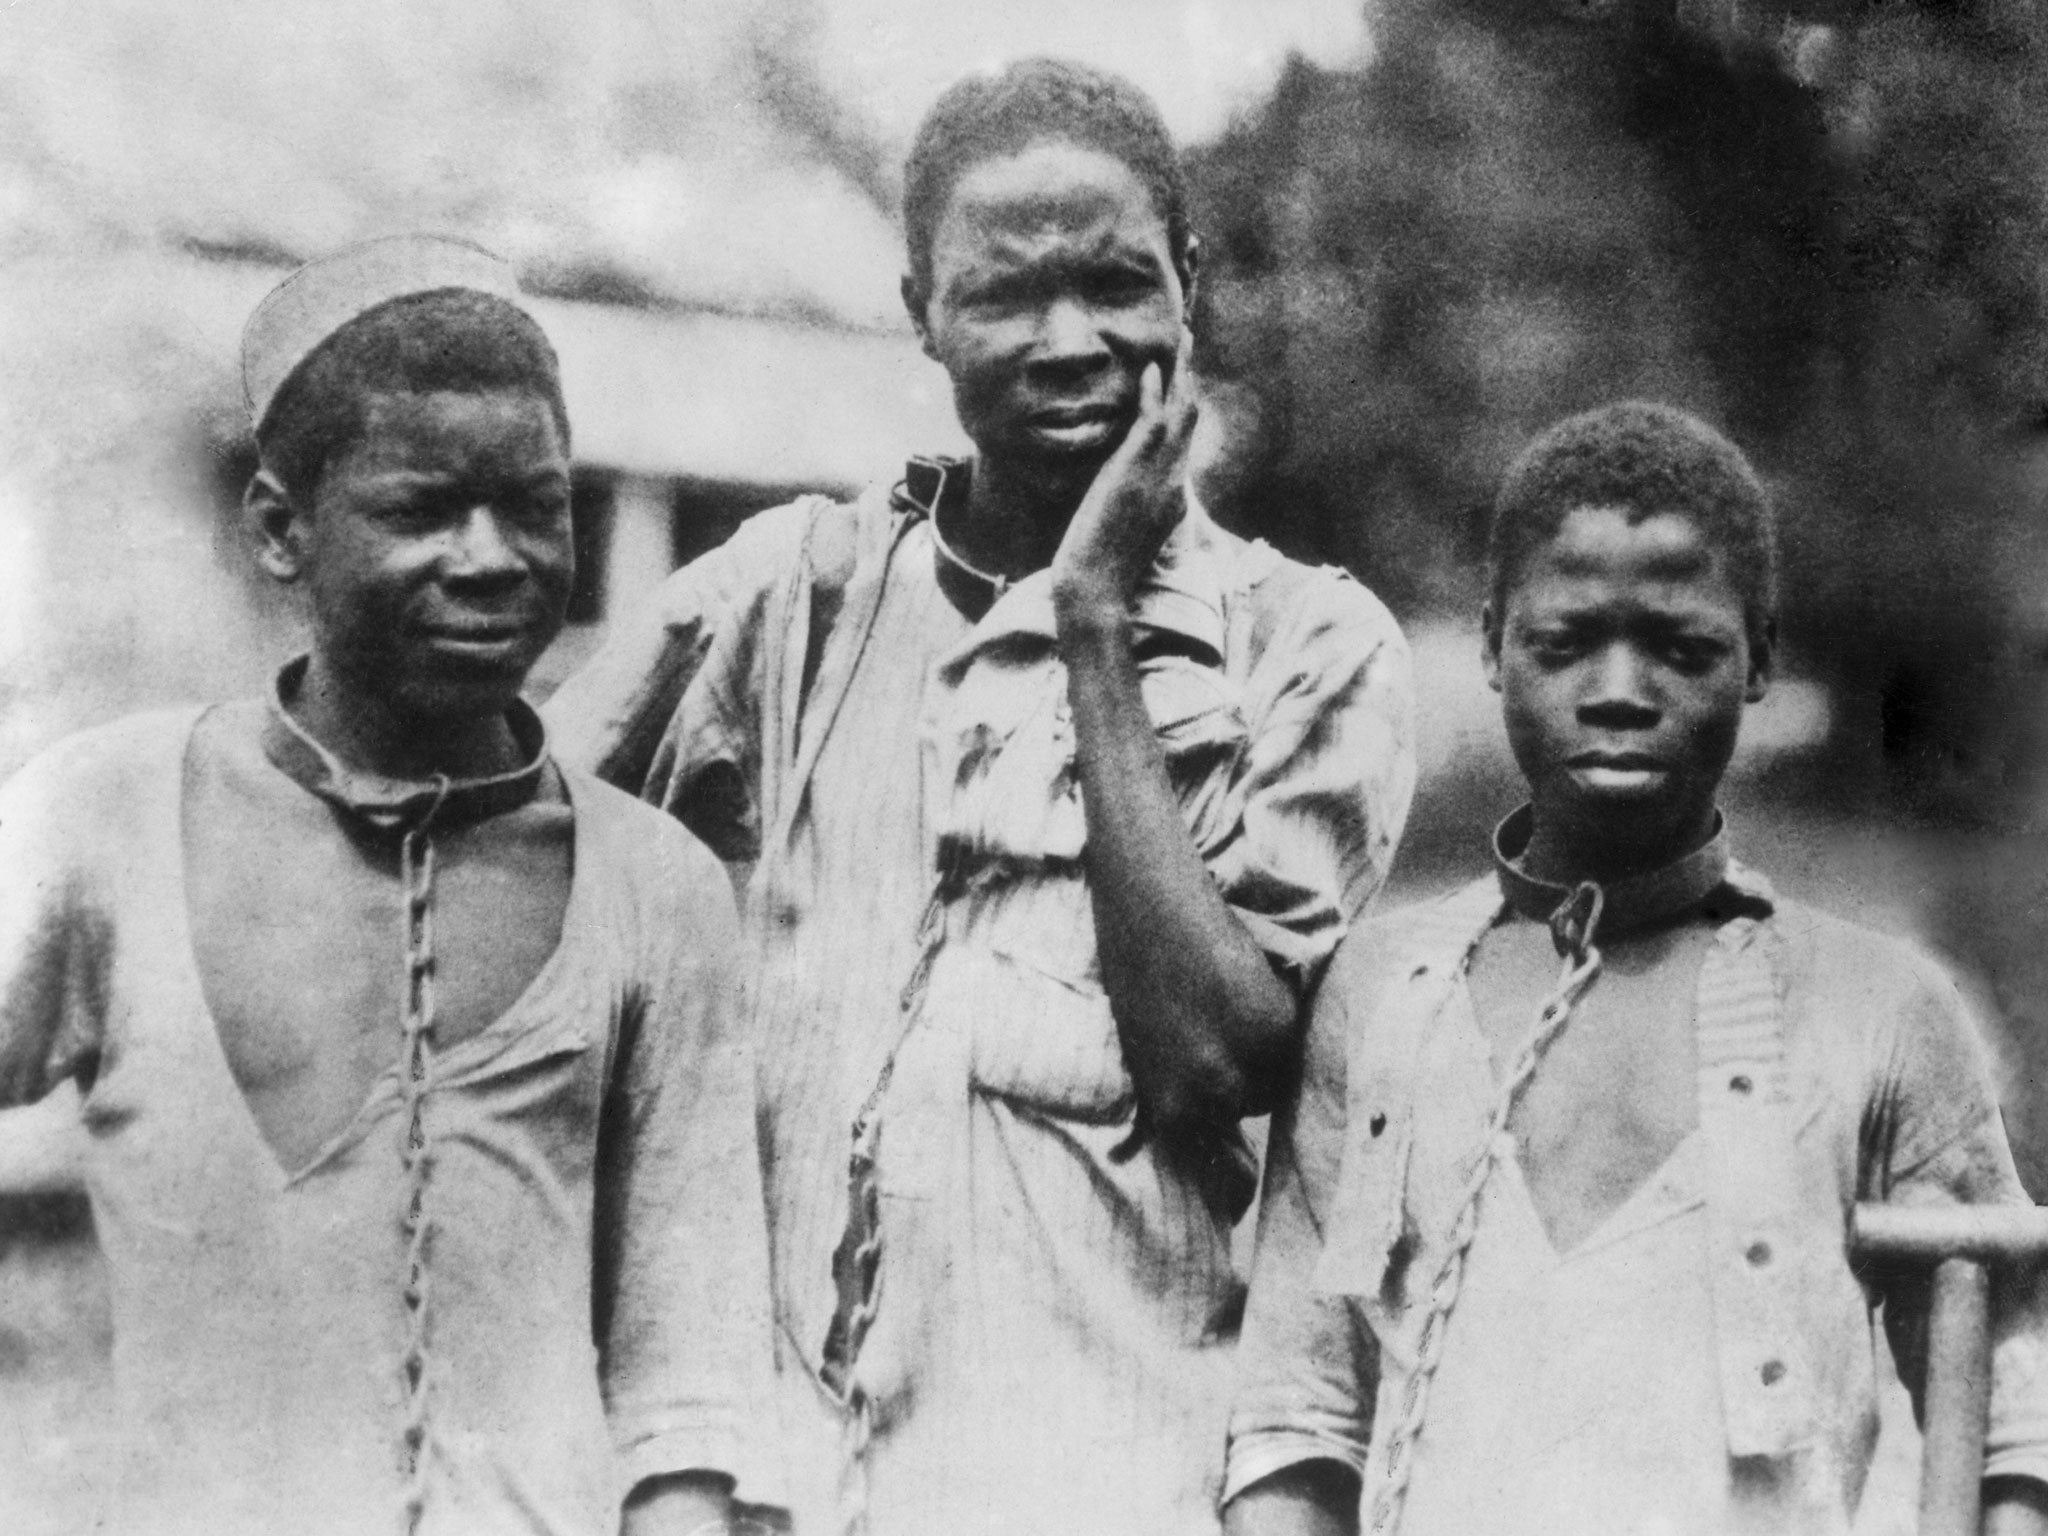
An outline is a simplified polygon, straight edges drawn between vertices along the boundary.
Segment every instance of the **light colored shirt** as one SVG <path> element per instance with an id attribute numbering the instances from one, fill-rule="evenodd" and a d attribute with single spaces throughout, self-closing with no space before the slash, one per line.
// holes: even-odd
<path id="1" fill-rule="evenodd" d="M 1521 1147 L 1503 1132 L 1418 1439 L 1400 1524 L 1404 1536 L 1542 1532 L 1692 1533 L 1849 1531 L 1879 1429 L 1872 1312 L 1880 1298 L 1909 1383 L 1918 1375 L 1908 1340 L 1925 1319 L 1924 1291 L 1858 1280 L 1841 1237 L 1857 1200 L 2023 1202 L 1979 1045 L 1950 982 L 1903 946 L 1785 901 L 1737 867 L 1707 961 L 1672 968 L 1667 985 L 1697 992 L 1701 1123 L 1640 1186 L 1565 1253 L 1554 1248 L 1529 1194 Z M 1388 1437 L 1401 1416 L 1433 1278 L 1499 1087 L 1463 972 L 1476 943 L 1507 912 L 1492 878 L 1447 898 L 1366 924 L 1339 953 L 1317 1002 L 1299 1103 L 1277 1121 L 1232 1419 L 1227 1497 L 1294 1463 L 1327 1458 L 1361 1471 L 1366 1511 L 1386 1480 Z M 1987 1473 L 2048 1473 L 2048 1332 L 2039 1299 L 2010 1294 L 1996 1322 Z M 1760 1119 L 1732 1128 L 1720 1104 Z"/>
<path id="2" fill-rule="evenodd" d="M 1111 1153 L 1132 1130 L 1134 1097 L 1097 965 L 1065 673 L 1057 652 L 1047 572 L 1020 581 L 971 624 L 939 590 L 929 524 L 912 508 L 877 491 L 850 508 L 803 503 L 754 518 L 724 547 L 687 568 L 548 707 L 563 749 L 678 813 L 730 858 L 756 860 L 748 901 L 775 1288 L 793 1445 L 817 1479 L 799 1514 L 813 1531 L 837 1529 L 844 1416 L 818 1378 L 837 1303 L 832 1258 L 847 1224 L 849 1129 L 867 1107 L 879 1117 L 880 1304 L 853 1371 L 873 1410 L 862 1497 L 874 1532 L 1178 1533 L 1214 1530 L 1228 1372 L 1242 1291 L 1228 1248 L 1239 1196 L 1209 1170 Z M 1142 685 L 1189 834 L 1226 900 L 1285 976 L 1303 987 L 1384 876 L 1413 788 L 1406 644 L 1381 604 L 1338 572 L 1308 570 L 1227 534 L 1191 507 L 1135 602 Z"/>
<path id="3" fill-rule="evenodd" d="M 676 826 L 572 768 L 561 774 L 573 814 L 573 871 L 558 945 L 516 1003 L 474 1034 L 431 1054 L 426 1082 L 428 1453 L 423 1531 L 614 1534 L 624 1491 L 644 1477 L 699 1468 L 738 1476 L 745 1497 L 773 1496 L 760 1426 L 770 1386 L 765 1247 L 749 1092 L 752 1062 L 733 1026 L 731 955 L 738 937 L 722 870 Z M 298 1169 L 281 1166 L 232 1073 L 195 958 L 183 823 L 195 712 L 136 717 L 59 743 L 0 789 L 0 1103 L 32 1101 L 68 1078 L 82 1081 L 89 1192 L 112 1286 L 115 1376 L 124 1433 L 107 1528 L 156 1532 L 397 1532 L 401 1527 L 406 1179 L 395 1015 L 391 1061 L 352 1120 Z M 403 954 L 395 880 L 367 858 L 339 896 L 388 924 L 390 966 Z M 251 748 L 240 769 L 272 775 L 277 796 L 305 793 Z M 245 814 L 260 823 L 272 801 L 252 797 Z M 212 733 L 246 745 L 254 729 Z"/>

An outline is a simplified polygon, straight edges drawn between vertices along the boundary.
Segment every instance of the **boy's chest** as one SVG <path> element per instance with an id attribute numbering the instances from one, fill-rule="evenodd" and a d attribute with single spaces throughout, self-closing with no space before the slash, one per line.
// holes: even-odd
<path id="1" fill-rule="evenodd" d="M 1606 946 L 1606 964 L 1539 1061 L 1508 1119 L 1524 1181 L 1554 1248 L 1565 1254 L 1579 1245 L 1662 1168 L 1698 1123 L 1696 987 L 1712 931 L 1704 925 Z M 1496 1086 L 1504 1080 L 1530 1035 L 1539 1010 L 1558 985 L 1560 963 L 1546 928 L 1531 922 L 1513 922 L 1490 933 L 1475 954 L 1467 979 L 1475 1020 L 1491 1056 Z"/>
<path id="2" fill-rule="evenodd" d="M 405 915 L 395 843 L 362 843 L 347 836 L 324 806 L 304 795 L 261 816 L 226 814 L 230 787 L 197 774 L 187 780 L 186 894 L 200 985 L 229 1069 L 266 1141 L 287 1173 L 299 1170 L 358 1114 L 378 1077 L 400 1061 L 407 996 Z M 459 829 L 437 838 L 432 907 L 434 1050 L 445 1051 L 479 1034 L 515 1005 L 543 969 L 559 942 L 570 881 L 570 821 L 566 806 L 535 806 L 494 823 Z"/>

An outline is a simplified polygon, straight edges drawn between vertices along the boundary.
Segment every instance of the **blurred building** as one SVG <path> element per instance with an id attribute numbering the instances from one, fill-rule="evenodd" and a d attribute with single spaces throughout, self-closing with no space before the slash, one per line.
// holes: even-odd
<path id="1" fill-rule="evenodd" d="M 579 579 L 571 632 L 544 665 L 543 689 L 587 649 L 598 621 L 754 510 L 806 489 L 851 490 L 912 452 L 958 444 L 943 374 L 924 360 L 895 302 L 900 243 L 876 156 L 803 85 L 802 8 L 784 5 L 410 7 L 377 3 L 341 14 L 310 0 L 215 4 L 117 0 L 87 8 L 22 7 L 4 13 L 0 51 L 0 774 L 58 734 L 130 709 L 253 689 L 295 643 L 295 615 L 251 568 L 237 511 L 252 461 L 235 350 L 245 315 L 291 264 L 357 239 L 408 228 L 465 233 L 514 260 L 561 355 L 575 439 Z"/>

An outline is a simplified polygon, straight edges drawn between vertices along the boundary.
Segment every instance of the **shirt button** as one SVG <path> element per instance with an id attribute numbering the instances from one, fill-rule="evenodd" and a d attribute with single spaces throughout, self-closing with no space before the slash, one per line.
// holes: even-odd
<path id="1" fill-rule="evenodd" d="M 1768 1264 L 1773 1256 L 1769 1243 L 1762 1241 L 1755 1241 L 1745 1250 L 1745 1258 L 1752 1267 L 1762 1267 Z"/>
<path id="2" fill-rule="evenodd" d="M 1777 1384 L 1786 1374 L 1786 1367 L 1780 1360 L 1768 1360 L 1760 1367 L 1760 1377 L 1765 1387 Z"/>
<path id="3" fill-rule="evenodd" d="M 1728 1085 L 1731 1092 L 1740 1095 L 1747 1095 L 1752 1091 L 1753 1085 L 1751 1078 L 1747 1075 L 1738 1074 L 1730 1078 Z"/>
<path id="4" fill-rule="evenodd" d="M 1369 1134 L 1375 1138 L 1381 1136 L 1386 1128 L 1387 1118 L 1384 1113 L 1374 1113 L 1369 1122 Z"/>

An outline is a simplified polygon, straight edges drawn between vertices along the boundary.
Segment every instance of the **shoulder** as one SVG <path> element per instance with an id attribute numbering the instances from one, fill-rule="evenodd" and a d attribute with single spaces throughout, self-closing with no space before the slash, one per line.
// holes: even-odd
<path id="1" fill-rule="evenodd" d="M 1456 960 L 1499 904 L 1493 881 L 1476 881 L 1435 899 L 1404 906 L 1355 925 L 1342 939 L 1313 996 L 1303 1072 L 1305 1091 L 1334 1095 L 1356 1074 L 1368 1077 L 1405 1055 L 1436 1015 L 1428 1000 L 1442 997 L 1441 984 L 1454 970 Z"/>
<path id="2" fill-rule="evenodd" d="M 579 766 L 557 763 L 571 798 L 579 857 L 598 866 L 576 872 L 600 881 L 628 925 L 645 927 L 656 936 L 708 931 L 723 935 L 733 924 L 730 884 L 725 867 L 703 843 L 671 815 L 620 790 Z"/>
<path id="3" fill-rule="evenodd" d="M 700 609 L 713 595 L 727 603 L 744 604 L 748 592 L 769 590 L 789 580 L 800 562 L 817 499 L 807 497 L 750 515 L 723 542 L 673 571 L 662 583 L 659 597 L 664 608 Z"/>
<path id="4" fill-rule="evenodd" d="M 1223 588 L 1246 613 L 1228 626 L 1229 645 L 1251 688 L 1257 714 L 1277 708 L 1274 718 L 1298 722 L 1311 718 L 1343 717 L 1371 722 L 1373 730 L 1393 732 L 1382 739 L 1398 743 L 1412 734 L 1413 666 L 1408 643 L 1393 615 L 1375 594 L 1343 570 L 1294 561 L 1258 541 L 1246 541 L 1214 528 L 1211 549 L 1234 572 Z"/>
<path id="5" fill-rule="evenodd" d="M 1353 926 L 1336 949 L 1318 993 L 1318 1008 L 1328 998 L 1331 1009 L 1361 1020 L 1372 1016 L 1391 987 L 1409 985 L 1437 972 L 1448 973 L 1497 908 L 1500 900 L 1491 878 L 1474 881 L 1432 899 L 1412 903 L 1375 915 Z"/>
<path id="6" fill-rule="evenodd" d="M 1947 968 L 1913 944 L 1792 902 L 1780 902 L 1771 925 L 1779 936 L 1788 1041 L 1793 1061 L 1806 1064 L 1807 1092 L 1835 1106 L 1842 1126 L 1868 1149 L 1878 1149 L 1892 1177 L 1939 1170 L 1947 1150 L 1963 1138 L 2005 1171 L 1994 1182 L 2012 1179 L 1998 1119 L 1998 1071 L 1990 1040 Z"/>
<path id="7" fill-rule="evenodd" d="M 1319 634 L 1336 633 L 1371 646 L 1382 644 L 1407 651 L 1400 627 L 1389 609 L 1371 590 L 1342 568 L 1301 562 L 1279 552 L 1262 540 L 1241 538 L 1211 521 L 1204 532 L 1210 553 L 1234 573 L 1236 585 L 1252 608 L 1261 627 L 1270 631 L 1275 641 L 1301 643 Z"/>
<path id="8" fill-rule="evenodd" d="M 1778 898 L 1769 923 L 1780 940 L 1787 985 L 1804 988 L 1830 1004 L 1860 1001 L 1900 1004 L 1945 1003 L 1958 998 L 1953 978 L 1942 964 L 1911 942 L 1829 914 L 1798 901 Z"/>
<path id="9" fill-rule="evenodd" d="M 788 574 L 808 555 L 829 557 L 831 545 L 844 541 L 850 546 L 879 526 L 893 525 L 902 515 L 892 507 L 888 487 L 875 485 L 849 501 L 813 493 L 753 514 L 742 521 L 725 543 L 676 573 L 680 578 L 707 562 L 722 563 L 766 581 Z"/>
<path id="10" fill-rule="evenodd" d="M 1353 928 L 1344 941 L 1333 967 L 1342 962 L 1355 985 L 1378 984 L 1395 977 L 1410 978 L 1420 968 L 1443 965 L 1447 951 L 1460 950 L 1475 938 L 1499 904 L 1498 888 L 1491 878 L 1472 881 L 1440 895 L 1378 913 Z"/>
<path id="11" fill-rule="evenodd" d="M 859 558 L 883 543 L 903 515 L 893 508 L 888 487 L 874 486 L 850 502 L 809 494 L 746 517 L 726 541 L 673 572 L 663 581 L 655 605 L 664 625 L 671 628 L 722 613 L 740 613 L 768 602 L 776 593 L 791 591 L 803 571 L 834 585 L 844 585 Z"/>
<path id="12" fill-rule="evenodd" d="M 1771 919 L 1789 1027 L 1826 1060 L 1866 1081 L 1909 1083 L 1953 1080 L 1960 1070 L 1974 1078 L 1989 1068 L 1986 1041 L 1950 970 L 1916 945 L 1796 902 L 1779 900 Z"/>
<path id="13" fill-rule="evenodd" d="M 117 827 L 131 822 L 140 804 L 140 792 L 180 773 L 186 745 L 202 709 L 190 707 L 135 714 L 63 738 L 36 754 L 0 787 L 0 818 L 103 828 Z"/>

